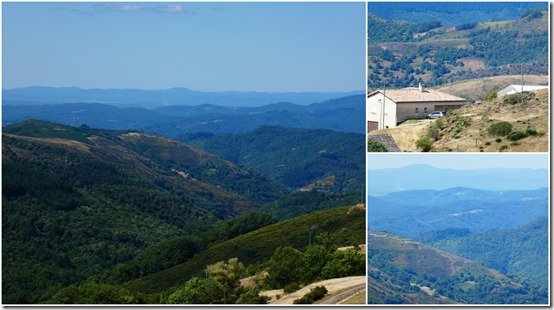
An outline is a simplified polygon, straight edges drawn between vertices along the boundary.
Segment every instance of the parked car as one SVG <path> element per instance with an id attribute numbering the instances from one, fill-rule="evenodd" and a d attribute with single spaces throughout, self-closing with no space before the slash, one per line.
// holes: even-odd
<path id="1" fill-rule="evenodd" d="M 440 118 L 444 117 L 444 113 L 440 111 L 435 111 L 427 115 L 428 120 L 429 119 L 433 119 Z"/>

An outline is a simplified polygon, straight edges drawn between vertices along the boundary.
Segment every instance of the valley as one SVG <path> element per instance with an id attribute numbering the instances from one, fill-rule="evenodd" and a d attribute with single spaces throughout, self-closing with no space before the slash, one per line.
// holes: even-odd
<path id="1" fill-rule="evenodd" d="M 357 168 L 362 171 L 363 157 L 349 153 L 339 138 L 341 134 L 353 141 L 362 141 L 360 135 L 308 129 L 266 128 L 257 136 L 269 143 L 262 135 L 265 129 L 269 135 L 279 131 L 283 136 L 265 156 L 280 156 L 277 152 L 290 141 L 285 138 L 290 135 L 299 139 L 319 139 L 319 144 L 298 151 L 313 155 L 303 163 L 290 161 L 287 165 L 310 165 L 310 161 L 317 163 L 318 172 L 333 175 L 337 185 L 310 191 L 298 189 L 326 175 L 308 175 L 295 184 L 279 177 L 254 164 L 229 161 L 200 149 L 159 135 L 141 131 L 95 129 L 88 126 L 73 127 L 39 120 L 30 120 L 3 127 L 3 258 L 4 300 L 8 303 L 170 303 L 176 299 L 166 299 L 189 280 L 195 283 L 214 279 L 196 279 L 205 268 L 236 257 L 247 268 L 240 272 L 247 275 L 265 272 L 272 264 L 268 261 L 280 247 L 293 247 L 301 250 L 311 245 L 325 245 L 324 250 L 329 252 L 329 262 L 342 257 L 334 248 L 364 243 L 365 208 L 359 204 L 362 184 Z M 248 303 L 266 302 L 256 297 L 261 287 L 243 288 L 236 286 L 237 296 L 227 300 L 215 299 L 209 302 L 233 303 L 250 297 Z M 345 274 L 326 271 L 324 279 L 329 277 L 363 275 L 363 268 L 353 267 Z M 347 156 L 350 170 L 341 169 L 333 156 Z M 295 285 L 304 285 L 320 279 L 321 275 L 316 274 Z M 364 259 L 356 253 L 354 261 L 345 261 L 346 266 Z M 322 157 L 321 148 L 328 148 L 330 157 Z M 352 151 L 363 154 L 363 148 Z"/>

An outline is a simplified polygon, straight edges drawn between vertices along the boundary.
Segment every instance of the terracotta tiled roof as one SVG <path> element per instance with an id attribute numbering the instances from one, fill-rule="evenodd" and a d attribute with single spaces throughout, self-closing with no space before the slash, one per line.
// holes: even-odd
<path id="1" fill-rule="evenodd" d="M 407 87 L 409 88 L 397 89 L 385 89 L 385 96 L 397 103 L 408 102 L 459 102 L 461 101 L 465 103 L 466 99 L 431 89 L 424 89 L 421 91 L 415 87 Z M 383 93 L 383 90 L 377 90 L 367 95 L 370 97 L 378 93 Z"/>

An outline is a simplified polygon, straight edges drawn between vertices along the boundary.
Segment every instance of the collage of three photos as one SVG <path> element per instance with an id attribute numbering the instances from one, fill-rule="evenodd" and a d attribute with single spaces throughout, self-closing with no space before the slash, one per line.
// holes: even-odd
<path id="1" fill-rule="evenodd" d="M 550 3 L 544 2 L 95 2 L 2 2 L 2 305 L 223 305 L 446 306 L 550 306 Z"/>

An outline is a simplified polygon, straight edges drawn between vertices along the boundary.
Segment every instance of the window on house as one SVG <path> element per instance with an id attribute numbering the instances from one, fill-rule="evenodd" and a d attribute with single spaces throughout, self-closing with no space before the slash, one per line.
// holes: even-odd
<path id="1" fill-rule="evenodd" d="M 415 109 L 415 113 L 419 113 L 419 108 L 416 107 Z"/>
<path id="2" fill-rule="evenodd" d="M 426 113 L 427 113 L 428 110 L 426 106 L 424 109 L 425 114 Z"/>

